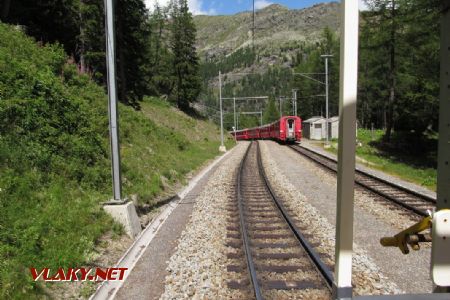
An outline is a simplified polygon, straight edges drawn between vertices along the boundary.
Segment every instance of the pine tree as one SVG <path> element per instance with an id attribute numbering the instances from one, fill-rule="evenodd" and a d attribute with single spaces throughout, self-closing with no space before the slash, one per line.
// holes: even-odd
<path id="1" fill-rule="evenodd" d="M 178 0 L 174 2 L 172 10 L 172 29 L 171 46 L 173 54 L 174 85 L 175 87 L 173 92 L 177 105 L 181 110 L 186 111 L 190 110 L 190 103 L 196 101 L 201 89 L 201 80 L 199 74 L 199 61 L 196 50 L 196 30 L 192 15 L 189 11 L 187 0 Z"/>
<path id="2" fill-rule="evenodd" d="M 77 38 L 76 56 L 75 57 L 80 65 L 80 70 L 90 74 L 98 83 L 105 84 L 106 82 L 105 38 L 104 29 L 104 20 L 103 1 L 93 0 L 80 0 L 79 5 L 79 17 L 78 22 L 79 30 Z"/>
<path id="3" fill-rule="evenodd" d="M 167 46 L 169 44 L 168 37 L 169 37 L 167 23 L 168 23 L 167 8 L 161 8 L 157 3 L 150 18 L 149 25 L 149 31 L 148 46 L 149 50 L 147 54 L 148 56 L 146 60 L 148 63 L 147 81 L 149 86 L 148 90 L 151 95 L 166 96 L 170 95 L 173 89 L 172 70 L 173 56 Z"/>
<path id="4" fill-rule="evenodd" d="M 119 94 L 120 100 L 135 107 L 139 107 L 138 103 L 146 93 L 145 71 L 147 48 L 148 29 L 147 22 L 148 18 L 145 6 L 142 0 L 124 0 L 117 1 L 116 14 L 116 33 L 117 39 L 116 54 Z"/>

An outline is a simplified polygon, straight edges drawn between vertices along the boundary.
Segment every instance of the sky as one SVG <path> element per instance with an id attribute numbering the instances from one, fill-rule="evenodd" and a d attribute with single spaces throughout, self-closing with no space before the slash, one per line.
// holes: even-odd
<path id="1" fill-rule="evenodd" d="M 191 12 L 195 15 L 203 14 L 208 15 L 215 15 L 232 14 L 252 9 L 252 0 L 188 0 L 189 5 Z M 283 5 L 289 8 L 294 9 L 309 7 L 317 3 L 327 2 L 331 2 L 331 0 L 280 0 L 276 1 L 268 0 L 255 0 L 255 8 L 260 9 L 274 3 Z M 157 1 L 161 6 L 165 6 L 170 0 L 144 0 L 148 8 L 152 9 Z M 360 0 L 360 9 L 366 9 L 363 0 Z"/>

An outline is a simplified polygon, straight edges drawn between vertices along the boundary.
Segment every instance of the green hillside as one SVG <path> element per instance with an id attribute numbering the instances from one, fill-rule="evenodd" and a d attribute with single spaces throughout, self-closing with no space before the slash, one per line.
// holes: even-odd
<path id="1" fill-rule="evenodd" d="M 121 234 L 122 230 L 101 208 L 100 203 L 108 200 L 111 194 L 107 107 L 107 98 L 103 88 L 93 83 L 88 76 L 80 74 L 59 45 L 40 45 L 17 29 L 0 23 L 0 298 L 30 299 L 42 296 L 45 292 L 40 285 L 32 282 L 28 267 L 43 268 L 74 267 L 87 265 L 100 238 L 106 234 Z M 141 112 L 120 104 L 120 127 L 124 190 L 125 195 L 138 194 L 141 204 L 151 204 L 155 198 L 176 182 L 183 181 L 186 174 L 218 154 L 219 132 L 215 125 L 185 115 L 160 99 L 148 98 L 143 101 Z"/>

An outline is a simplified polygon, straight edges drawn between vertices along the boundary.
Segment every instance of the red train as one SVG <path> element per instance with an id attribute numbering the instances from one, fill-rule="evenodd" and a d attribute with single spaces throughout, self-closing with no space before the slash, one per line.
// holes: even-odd
<path id="1" fill-rule="evenodd" d="M 300 142 L 301 138 L 302 130 L 301 119 L 296 116 L 286 116 L 281 118 L 275 122 L 259 127 L 249 129 L 245 129 L 230 133 L 234 136 L 235 134 L 237 140 L 271 139 L 276 140 L 282 142 Z"/>

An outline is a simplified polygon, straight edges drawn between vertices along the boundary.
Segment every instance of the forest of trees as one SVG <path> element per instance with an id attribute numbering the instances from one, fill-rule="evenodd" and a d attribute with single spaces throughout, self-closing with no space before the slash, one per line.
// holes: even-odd
<path id="1" fill-rule="evenodd" d="M 440 16 L 439 0 L 422 1 L 408 0 L 371 0 L 367 2 L 371 10 L 363 14 L 361 33 L 359 102 L 359 120 L 365 126 L 374 123 L 377 127 L 386 129 L 385 138 L 389 141 L 393 129 L 403 131 L 413 131 L 418 135 L 431 131 L 437 130 L 438 115 L 439 77 L 439 50 Z"/>
<path id="2" fill-rule="evenodd" d="M 116 0 L 115 13 L 117 49 L 116 56 L 119 101 L 139 109 L 139 103 L 145 95 L 166 97 L 183 110 L 189 110 L 192 102 L 196 100 L 201 88 L 199 73 L 199 62 L 195 47 L 196 37 L 196 29 L 186 0 L 172 0 L 169 6 L 164 9 L 156 5 L 152 13 L 147 10 L 143 0 Z M 87 73 L 100 84 L 104 84 L 106 79 L 104 20 L 104 0 L 14 0 L 1 0 L 0 20 L 3 22 L 21 26 L 25 32 L 43 43 L 60 43 L 78 66 L 80 73 Z"/>
<path id="3" fill-rule="evenodd" d="M 390 140 L 393 131 L 410 131 L 427 134 L 435 132 L 437 124 L 438 100 L 439 0 L 422 1 L 408 0 L 366 0 L 370 10 L 361 12 L 358 119 L 363 127 L 385 128 L 385 139 Z M 116 10 L 122 12 L 116 15 L 118 81 L 120 101 L 138 108 L 143 95 L 153 95 L 165 97 L 185 111 L 191 109 L 191 104 L 200 97 L 209 114 L 217 114 L 217 76 L 219 69 L 225 74 L 237 69 L 247 70 L 264 61 L 252 47 L 242 48 L 225 57 L 205 60 L 200 64 L 195 45 L 196 31 L 186 0 L 173 0 L 167 8 L 156 6 L 151 13 L 146 9 L 142 0 L 118 0 Z M 77 64 L 81 73 L 87 73 L 99 83 L 104 83 L 105 76 L 103 0 L 97 0 L 14 0 L 2 0 L 1 21 L 23 26 L 24 30 L 39 41 L 60 43 Z M 324 85 L 318 81 L 324 82 L 324 60 L 321 54 L 334 54 L 329 61 L 330 88 L 329 109 L 331 116 L 338 114 L 339 64 L 339 38 L 333 30 L 325 28 L 320 39 L 314 43 L 306 42 L 299 43 L 295 55 L 290 59 L 291 67 L 282 62 L 268 68 L 266 72 L 237 78 L 224 78 L 223 96 L 228 97 L 235 95 L 255 96 L 266 95 L 276 104 L 270 106 L 279 110 L 279 96 L 291 97 L 293 89 L 298 89 L 298 112 L 304 118 L 325 114 Z M 291 111 L 291 101 L 284 101 L 282 109 L 285 114 Z M 257 125 L 259 117 L 243 117 L 250 120 L 245 125 Z M 311 73 L 314 81 L 298 75 L 292 75 L 293 71 L 297 73 Z M 287 58 L 285 51 L 293 51 L 291 47 L 279 53 L 285 63 Z M 240 103 L 240 110 L 252 109 L 251 105 Z M 259 108 L 263 110 L 269 107 L 267 102 Z M 272 111 L 264 114 L 275 116 L 277 112 Z M 229 129 L 234 122 L 231 116 L 233 122 L 226 122 Z"/>

